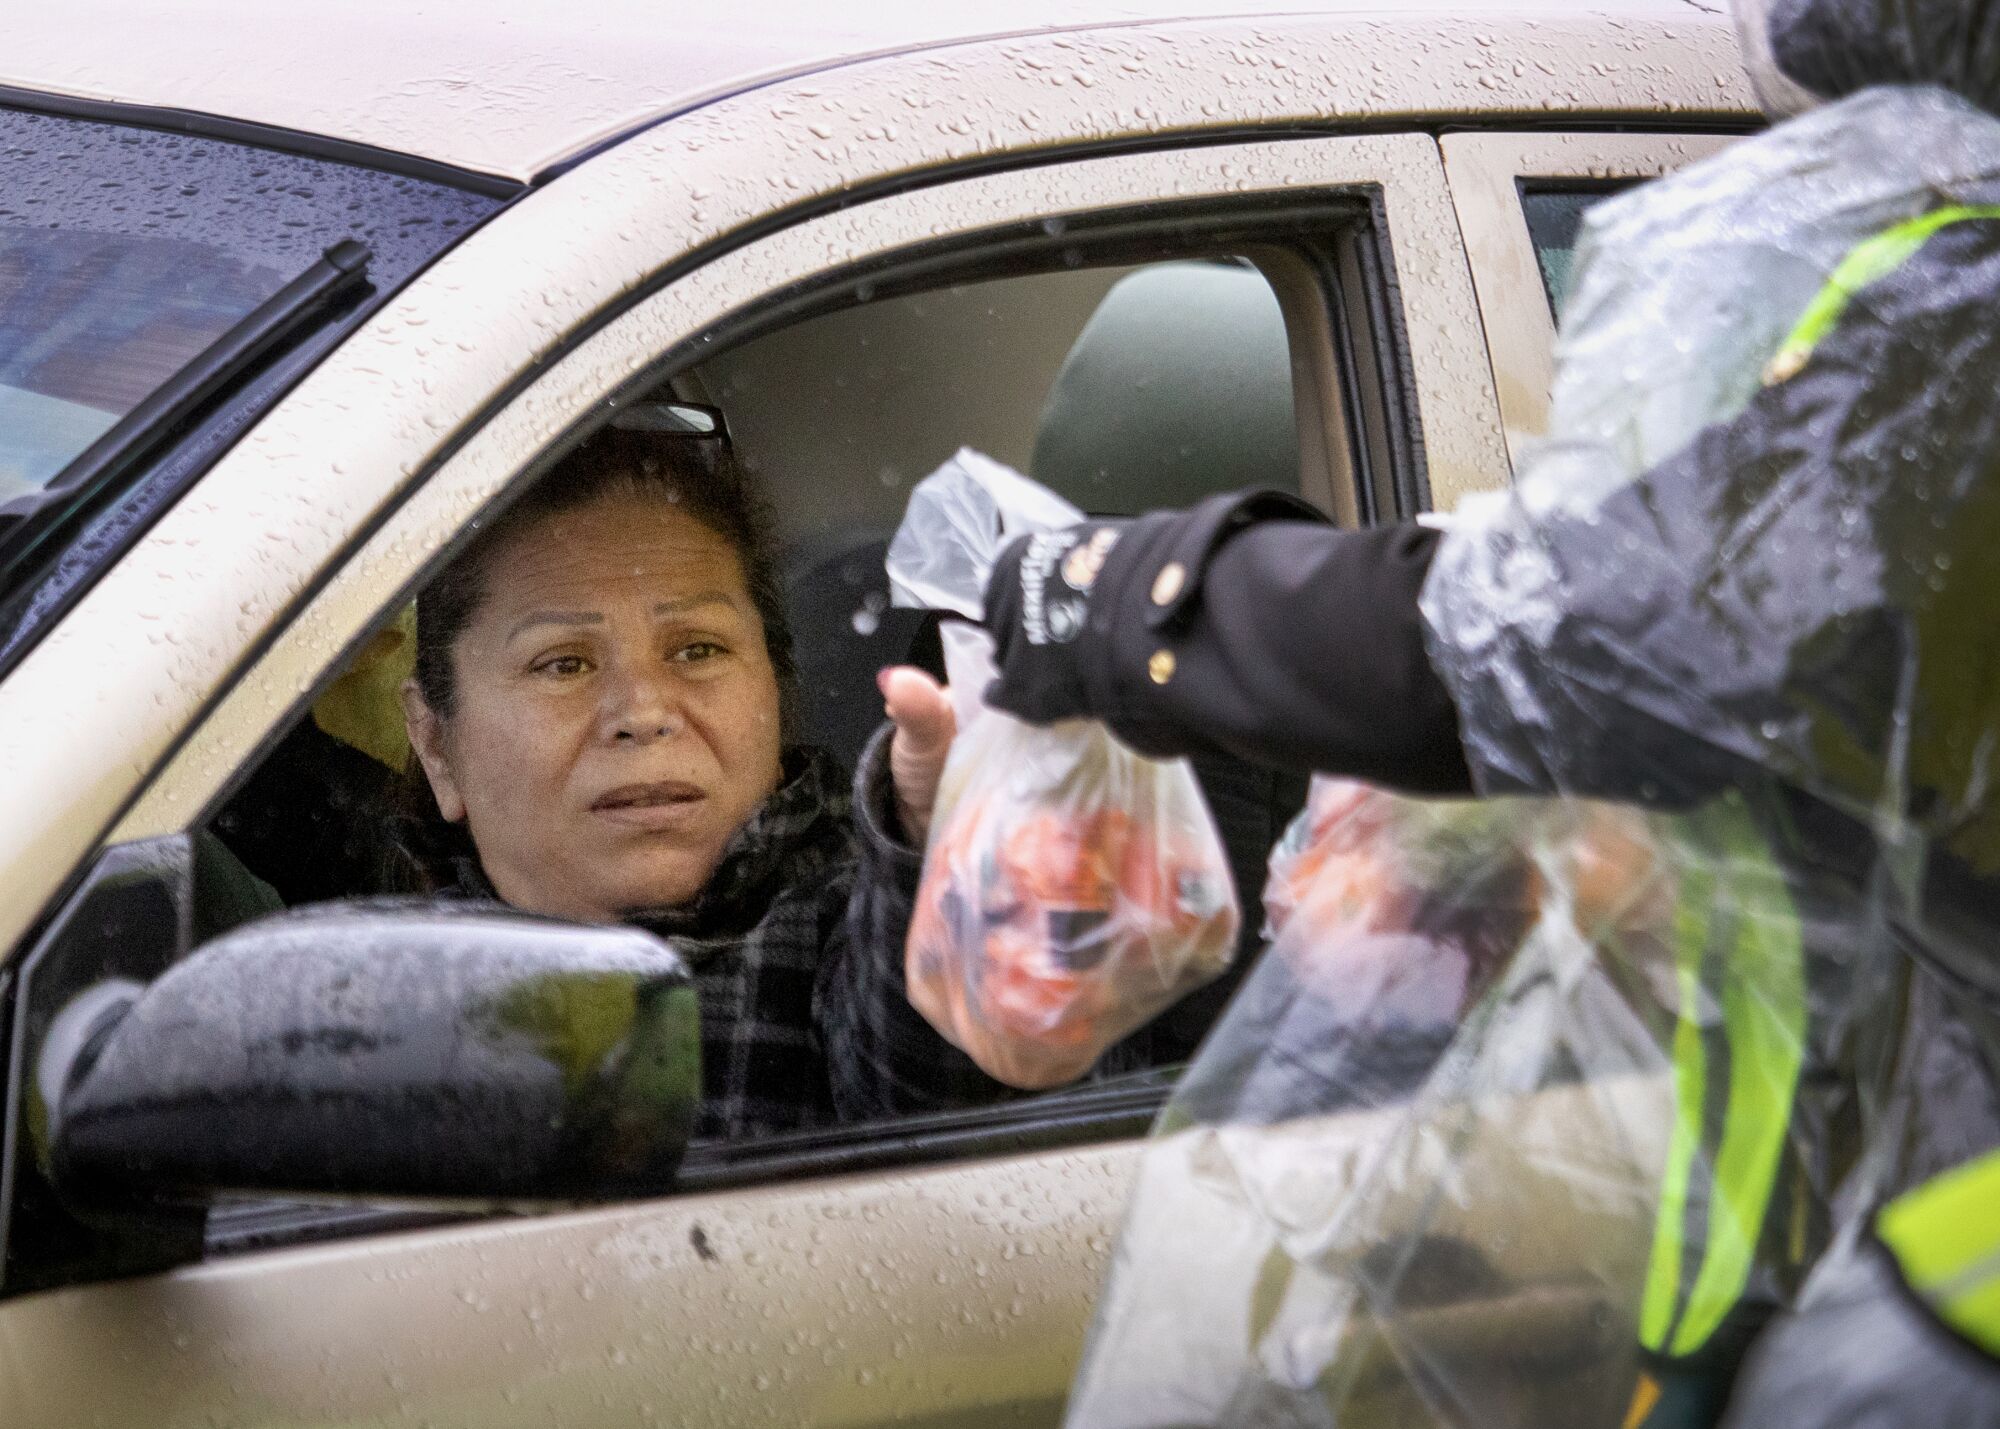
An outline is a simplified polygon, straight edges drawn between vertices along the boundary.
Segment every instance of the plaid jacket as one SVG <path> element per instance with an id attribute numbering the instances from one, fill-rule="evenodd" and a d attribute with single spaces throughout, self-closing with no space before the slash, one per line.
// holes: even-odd
<path id="1" fill-rule="evenodd" d="M 690 965 L 701 1011 L 704 1096 L 694 1132 L 698 1140 L 744 1140 L 774 1133 L 987 1103 L 1013 1094 L 944 1040 L 908 1003 L 903 981 L 903 952 L 922 856 L 900 840 L 893 810 L 885 727 L 864 751 L 851 800 L 835 761 L 821 750 L 800 750 L 788 756 L 784 782 L 731 841 L 704 891 L 689 905 L 632 914 L 627 920 L 670 941 Z M 459 889 L 474 896 L 495 896 L 483 873 L 468 860 L 459 866 Z"/>

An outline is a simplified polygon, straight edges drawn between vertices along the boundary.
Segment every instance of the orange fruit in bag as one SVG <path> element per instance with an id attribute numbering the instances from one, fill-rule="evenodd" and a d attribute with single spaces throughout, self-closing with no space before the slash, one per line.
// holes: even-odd
<path id="1" fill-rule="evenodd" d="M 1003 830 L 990 809 L 967 802 L 956 809 L 927 861 L 911 931 L 905 970 L 912 1004 L 991 1075 L 1023 1088 L 1054 1086 L 1081 1076 L 1109 1045 L 1229 961 L 1236 930 L 1235 906 L 1215 859 L 1170 852 L 1152 824 L 1124 810 L 1034 810 Z"/>

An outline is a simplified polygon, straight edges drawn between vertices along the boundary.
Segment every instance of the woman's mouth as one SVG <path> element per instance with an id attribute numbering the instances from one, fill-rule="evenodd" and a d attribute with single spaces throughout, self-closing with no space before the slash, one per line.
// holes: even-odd
<path id="1" fill-rule="evenodd" d="M 664 829 L 678 826 L 688 821 L 707 796 L 698 786 L 676 781 L 621 785 L 601 795 L 591 804 L 591 811 L 613 821 L 644 829 Z"/>

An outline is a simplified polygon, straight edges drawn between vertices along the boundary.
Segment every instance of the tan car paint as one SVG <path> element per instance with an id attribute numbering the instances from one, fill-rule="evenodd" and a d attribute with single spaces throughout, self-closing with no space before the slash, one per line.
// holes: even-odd
<path id="1" fill-rule="evenodd" d="M 684 1426 L 905 1424 L 944 1429 L 1056 1423 L 1136 1167 L 1136 1144 L 680 1199 L 659 1204 L 388 1236 L 233 1260 L 131 1283 L 76 1287 L 0 1307 L 0 1394 L 10 1425 L 230 1429 L 236 1426 Z M 1585 1383 L 1628 1369 L 1632 1351 L 1614 1330 L 1628 1309 L 1583 1299 L 1537 1319 L 1534 1304 L 1573 1295 L 1571 1237 L 1591 1234 L 1600 1265 L 1644 1257 L 1646 1246 L 1609 1243 L 1607 1227 L 1642 1224 L 1619 1204 L 1629 1186 L 1578 1169 L 1661 1163 L 1671 1102 L 1664 1075 L 1465 1108 L 1451 1161 L 1482 1193 L 1447 1206 L 1434 1230 L 1492 1248 L 1509 1285 L 1495 1312 L 1556 1339 L 1524 1347 L 1465 1307 L 1464 1327 L 1543 1366 L 1524 1393 L 1546 1414 Z M 1394 1111 L 1227 1132 L 1227 1149 L 1203 1132 L 1182 1133 L 1151 1163 L 1142 1206 L 1153 1244 L 1181 1247 L 1190 1277 L 1186 1312 L 1229 1322 L 1253 1302 L 1198 1241 L 1177 1239 L 1172 1226 L 1198 1223 L 1230 1180 L 1230 1162 L 1305 1155 L 1358 1176 L 1403 1177 L 1413 1204 L 1431 1199 L 1439 1142 L 1393 1140 L 1404 1119 Z M 1566 1174 L 1602 1195 L 1595 1206 L 1562 1192 L 1563 1217 L 1538 1212 Z M 1186 1156 L 1208 1171 L 1176 1176 Z"/>
<path id="2" fill-rule="evenodd" d="M 355 141 L 522 180 L 612 134 L 755 86 L 862 58 L 1008 36 L 1256 15 L 1446 15 L 1461 20 L 1563 19 L 1581 11 L 1685 29 L 1728 22 L 1693 0 L 1198 0 L 876 0 L 845 6 L 814 0 L 760 0 L 751 12 L 732 0 L 681 0 L 666 9 L 649 0 L 481 0 L 475 24 L 453 0 L 349 0 L 325 6 L 271 4 L 270 0 L 179 0 L 171 6 L 136 0 L 72 0 L 64 5 L 11 5 L 0 47 L 0 84 L 113 101 L 211 113 Z M 1055 67 L 1050 77 L 1070 84 L 1068 68 Z"/>
<path id="3" fill-rule="evenodd" d="M 1131 1146 L 679 1198 L 663 1203 L 370 1238 L 229 1260 L 164 1276 L 53 1292 L 0 1304 L 0 1421 L 12 1429 L 274 1429 L 278 1426 L 419 1426 L 514 1429 L 566 1426 L 910 1425 L 1047 1424 L 1057 1419 L 1130 1176 Z"/>
<path id="4" fill-rule="evenodd" d="M 1524 444 L 1546 433 L 1550 393 L 1555 373 L 1555 328 L 1534 248 L 1515 194 L 1521 179 L 1558 178 L 1591 180 L 1651 178 L 1717 153 L 1730 141 L 1722 135 L 1689 136 L 1483 132 L 1446 135 L 1440 140 L 1469 265 L 1485 312 L 1510 314 L 1506 320 L 1488 323 L 1486 333 L 1511 460 L 1519 461 Z"/>
<path id="5" fill-rule="evenodd" d="M 1422 118 L 1574 108 L 1666 122 L 1665 110 L 1747 112 L 1725 29 L 1661 16 L 1615 26 L 1589 16 L 1240 22 L 995 44 L 868 65 L 720 104 L 621 145 L 518 205 L 427 273 L 265 419 L 0 688 L 0 784 L 22 795 L 0 836 L 0 941 L 11 942 L 239 673 L 256 639 L 284 636 L 179 754 L 120 834 L 182 827 L 250 746 L 320 679 L 409 574 L 578 411 L 671 343 L 788 279 L 913 239 L 923 190 L 816 220 L 700 266 L 565 358 L 430 474 L 440 444 L 476 423 L 526 353 L 540 353 L 672 258 L 818 194 L 964 157 L 1159 129 L 1288 122 L 1330 114 Z M 0 1417 L 10 1424 L 879 1423 L 900 1412 L 934 1426 L 1051 1421 L 1063 1392 L 1136 1150 L 1132 1145 L 875 1177 L 830 1180 L 254 1256 L 123 1285 L 83 1287 L 0 1304 Z M 1435 146 L 1408 138 L 1363 141 L 1381 179 L 1428 171 L 1391 216 L 1417 359 L 1434 476 L 1448 497 L 1505 480 L 1499 424 Z M 977 223 L 1108 202 L 1105 174 L 1160 175 L 1125 159 L 1052 167 L 951 188 L 991 206 L 930 221 Z M 1288 154 L 1343 146 L 1261 144 L 1254 169 L 1203 167 L 1199 155 L 1166 156 L 1177 192 L 1296 181 Z M 296 597 L 418 473 L 418 494 L 286 631 Z"/>

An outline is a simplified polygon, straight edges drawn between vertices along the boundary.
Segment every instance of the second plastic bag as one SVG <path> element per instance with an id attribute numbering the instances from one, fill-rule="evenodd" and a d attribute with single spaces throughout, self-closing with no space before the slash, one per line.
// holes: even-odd
<path id="1" fill-rule="evenodd" d="M 997 1080 L 1025 1089 L 1052 1087 L 1082 1077 L 1109 1047 L 1229 966 L 1240 917 L 1225 852 L 1188 765 L 1146 759 L 1121 746 L 1100 724 L 1077 721 L 1038 729 L 977 703 L 992 668 L 982 632 L 948 623 L 944 648 L 960 724 L 936 803 L 904 964 L 909 999 L 937 1030 Z M 1078 522 L 1083 516 L 1034 483 L 973 452 L 962 452 L 918 486 L 888 556 L 896 601 L 978 618 L 986 577 L 1003 546 L 1015 536 Z"/>
<path id="2" fill-rule="evenodd" d="M 1734 1195 L 1818 1210 L 1826 1189 L 1787 1157 L 1800 1148 L 1783 1118 L 1751 1116 L 1718 1133 L 1711 1096 L 1736 1104 L 1798 1076 L 1804 1051 L 1791 899 L 1735 805 L 1675 818 L 1577 801 L 1420 802 L 1344 781 L 1318 780 L 1307 809 L 1275 852 L 1266 900 L 1273 940 L 1175 1090 L 1144 1156 L 1066 1421 L 1073 1429 L 1186 1429 L 1190 1426 L 1526 1426 L 1595 1429 L 1624 1422 L 1660 1306 L 1675 1326 L 1693 1325 L 1749 1272 Z M 1704 1088 L 1674 1078 L 1675 1040 L 1722 1035 L 1748 1060 L 1717 1062 Z M 1663 1204 L 1687 1209 L 1725 1245 L 1682 1276 L 1682 1239 L 1659 1240 Z M 1682 1022 L 1689 956 L 1713 955 L 1696 1021 Z"/>

